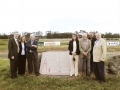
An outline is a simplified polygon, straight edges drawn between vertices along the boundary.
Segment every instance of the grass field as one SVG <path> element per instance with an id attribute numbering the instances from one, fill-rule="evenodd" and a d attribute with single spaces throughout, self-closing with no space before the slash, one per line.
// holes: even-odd
<path id="1" fill-rule="evenodd" d="M 59 46 L 39 46 L 38 50 L 39 52 L 40 53 L 44 51 L 57 50 L 68 50 L 68 44 L 70 39 L 40 39 L 39 41 L 43 42 L 48 41 L 60 41 L 61 43 L 61 45 Z M 0 39 L 0 54 L 3 52 L 7 52 L 7 51 L 8 47 L 7 49 L 8 41 L 9 40 L 4 39 Z M 109 46 L 108 48 L 107 46 L 107 51 L 110 52 L 119 52 L 120 50 L 120 46 Z"/>
<path id="2" fill-rule="evenodd" d="M 91 79 L 92 78 L 81 77 L 77 77 L 61 76 L 38 76 L 40 77 L 33 76 L 29 76 L 27 75 L 23 76 L 19 76 L 18 79 L 13 80 L 10 78 L 9 71 L 10 71 L 9 68 L 9 60 L 5 59 L 0 59 L 0 90 L 120 90 L 120 77 L 118 76 L 107 75 L 107 82 L 103 84 L 98 83 L 98 82 Z"/>
<path id="3" fill-rule="evenodd" d="M 106 76 L 107 80 L 107 82 L 103 84 L 98 83 L 98 82 L 91 79 L 91 78 L 82 77 L 78 77 L 60 76 L 45 76 L 41 75 L 38 77 L 31 75 L 30 76 L 26 74 L 25 76 L 19 76 L 18 79 L 13 80 L 10 78 L 9 61 L 7 58 L 7 46 L 8 40 L 0 40 L 0 56 L 5 56 L 5 58 L 1 57 L 0 58 L 0 90 L 120 90 L 120 76 L 112 75 L 108 75 Z M 41 52 L 55 50 L 67 50 L 68 44 L 68 43 L 70 39 L 42 39 L 39 41 L 60 41 L 61 43 L 61 45 L 59 46 L 39 46 L 38 51 Z M 107 48 L 108 52 L 119 52 L 120 51 L 120 47 L 109 47 Z M 113 53 L 115 54 L 117 53 Z"/>

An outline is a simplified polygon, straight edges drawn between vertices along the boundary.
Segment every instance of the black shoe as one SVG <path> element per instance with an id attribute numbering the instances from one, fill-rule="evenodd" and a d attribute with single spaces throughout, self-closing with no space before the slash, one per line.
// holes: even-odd
<path id="1" fill-rule="evenodd" d="M 95 78 L 93 78 L 91 79 L 97 81 L 99 79 Z"/>
<path id="2" fill-rule="evenodd" d="M 99 81 L 100 84 L 107 82 L 105 81 Z"/>
<path id="3" fill-rule="evenodd" d="M 38 76 L 41 74 L 37 73 L 34 75 Z"/>
<path id="4" fill-rule="evenodd" d="M 11 77 L 11 79 L 17 79 L 17 77 Z"/>

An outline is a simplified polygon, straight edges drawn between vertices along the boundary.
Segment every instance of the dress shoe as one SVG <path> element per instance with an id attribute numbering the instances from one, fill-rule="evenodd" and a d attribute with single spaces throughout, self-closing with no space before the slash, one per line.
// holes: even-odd
<path id="1" fill-rule="evenodd" d="M 37 73 L 34 75 L 38 76 L 41 74 Z"/>
<path id="2" fill-rule="evenodd" d="M 107 82 L 105 81 L 99 81 L 100 84 Z"/>
<path id="3" fill-rule="evenodd" d="M 75 74 L 76 78 L 78 75 L 79 74 Z"/>

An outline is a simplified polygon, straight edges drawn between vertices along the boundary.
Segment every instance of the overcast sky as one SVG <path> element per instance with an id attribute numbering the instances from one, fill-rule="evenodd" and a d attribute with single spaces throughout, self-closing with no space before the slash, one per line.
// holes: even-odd
<path id="1" fill-rule="evenodd" d="M 25 31 L 30 31 L 28 32 L 37 31 L 48 31 L 48 30 L 64 32 L 72 32 L 82 30 L 90 31 L 94 31 L 94 30 L 102 33 L 107 32 L 111 32 L 116 33 L 120 32 L 120 0 L 0 0 L 0 33 L 7 32 L 11 32 L 16 30 L 20 32 Z"/>

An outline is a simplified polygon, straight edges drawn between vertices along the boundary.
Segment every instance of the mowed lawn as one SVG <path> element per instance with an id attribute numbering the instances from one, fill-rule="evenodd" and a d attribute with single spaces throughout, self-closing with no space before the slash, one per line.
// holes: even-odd
<path id="1" fill-rule="evenodd" d="M 0 57 L 0 90 L 120 90 L 120 76 L 113 75 L 109 75 L 109 74 L 106 76 L 107 80 L 107 82 L 103 84 L 101 84 L 96 81 L 92 80 L 92 78 L 83 77 L 77 76 L 79 77 L 60 76 L 51 76 L 41 75 L 37 77 L 33 75 L 29 75 L 25 74 L 25 76 L 18 76 L 18 79 L 12 80 L 10 77 L 9 60 L 6 58 Z M 60 39 L 62 40 L 58 40 L 62 43 L 61 44 L 60 46 L 39 46 L 38 50 L 40 53 L 45 51 L 58 50 L 67 50 L 68 44 L 68 43 L 70 39 Z M 7 55 L 7 46 L 8 40 L 0 40 L 0 55 L 4 54 Z M 111 52 L 118 52 L 120 51 L 120 47 L 108 47 L 108 51 Z M 58 41 L 57 39 L 43 39 L 39 41 Z"/>
<path id="2" fill-rule="evenodd" d="M 7 59 L 1 59 L 0 57 L 0 90 L 120 90 L 120 77 L 115 75 L 108 75 L 106 76 L 107 80 L 107 82 L 102 84 L 98 83 L 98 82 L 84 76 L 85 77 L 77 77 L 61 76 L 46 76 L 42 75 L 38 76 L 31 75 L 31 76 L 26 74 L 25 76 L 18 76 L 18 79 L 14 79 L 13 81 L 10 77 L 9 60 Z"/>

